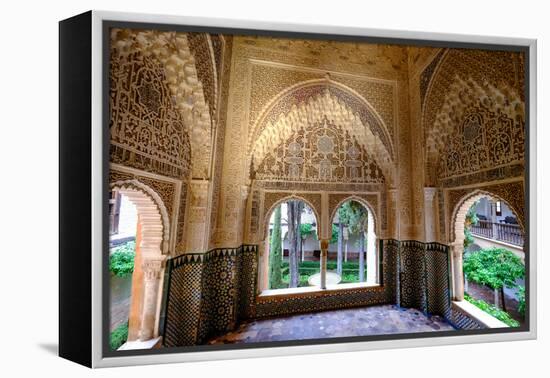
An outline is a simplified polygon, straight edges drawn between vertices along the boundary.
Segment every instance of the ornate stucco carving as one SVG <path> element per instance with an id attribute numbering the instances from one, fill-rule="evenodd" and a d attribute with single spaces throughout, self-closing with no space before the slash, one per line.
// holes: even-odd
<path id="1" fill-rule="evenodd" d="M 155 80 L 166 84 L 170 90 L 170 94 L 162 94 L 160 98 L 171 103 L 179 112 L 185 131 L 189 136 L 193 154 L 192 177 L 197 178 L 204 178 L 210 176 L 210 163 L 212 144 L 212 134 L 213 120 L 211 116 L 211 108 L 207 102 L 207 98 L 215 107 L 215 78 L 209 78 L 208 72 L 215 74 L 214 67 L 209 70 L 205 68 L 208 62 L 208 58 L 200 56 L 200 76 L 197 70 L 196 57 L 191 52 L 187 33 L 165 32 L 146 30 L 113 29 L 111 33 L 112 61 L 134 59 L 138 58 L 147 61 L 154 59 L 158 64 L 159 77 Z M 193 46 L 201 44 L 204 37 L 193 37 Z M 208 43 L 204 42 L 204 48 L 194 50 L 202 51 L 206 54 L 209 50 Z M 155 96 L 149 96 L 149 104 L 154 100 Z M 202 80 L 207 82 L 203 83 L 199 79 L 199 75 Z"/>

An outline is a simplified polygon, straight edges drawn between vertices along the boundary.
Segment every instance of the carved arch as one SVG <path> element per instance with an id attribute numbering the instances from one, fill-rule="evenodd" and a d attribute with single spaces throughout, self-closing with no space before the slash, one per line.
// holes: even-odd
<path id="1" fill-rule="evenodd" d="M 276 200 L 271 206 L 264 211 L 261 232 L 259 240 L 263 240 L 266 238 L 267 234 L 266 230 L 268 229 L 271 215 L 275 208 L 285 202 L 291 200 L 299 200 L 305 203 L 313 212 L 316 219 L 317 225 L 317 230 L 320 230 L 321 222 L 321 209 L 317 209 L 309 200 L 304 197 L 297 194 L 291 194 Z"/>
<path id="2" fill-rule="evenodd" d="M 169 254 L 170 226 L 170 219 L 166 208 L 160 196 L 151 188 L 136 179 L 131 180 L 117 181 L 110 184 L 110 190 L 117 190 L 128 197 L 131 202 L 136 206 L 142 226 L 142 243 L 146 249 L 153 253 L 155 248 L 159 248 L 163 255 Z M 140 215 L 146 215 L 144 218 Z"/>
<path id="3" fill-rule="evenodd" d="M 381 234 L 380 224 L 377 213 L 374 206 L 371 205 L 368 200 L 354 194 L 351 195 L 340 200 L 336 205 L 331 211 L 329 221 L 332 223 L 336 214 L 338 210 L 341 205 L 348 201 L 354 201 L 359 203 L 367 209 L 372 214 L 374 221 L 374 229 L 376 234 L 379 235 Z"/>
<path id="4" fill-rule="evenodd" d="M 485 190 L 475 189 L 462 197 L 455 206 L 452 212 L 450 220 L 450 244 L 462 246 L 464 239 L 464 224 L 467 212 L 474 203 L 480 199 L 487 197 L 498 200 L 504 203 L 509 207 L 516 217 L 520 226 L 522 231 L 525 233 L 525 226 L 523 222 L 523 218 L 519 215 L 519 213 L 510 202 L 500 196 Z"/>

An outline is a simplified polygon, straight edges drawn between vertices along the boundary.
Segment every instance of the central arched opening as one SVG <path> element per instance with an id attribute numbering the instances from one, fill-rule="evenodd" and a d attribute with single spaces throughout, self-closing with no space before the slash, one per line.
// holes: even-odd
<path id="1" fill-rule="evenodd" d="M 453 231 L 455 235 L 453 269 L 454 296 L 456 300 L 469 302 L 491 316 L 511 327 L 518 327 L 525 322 L 525 253 L 523 249 L 524 231 L 517 214 L 509 204 L 501 198 L 488 192 L 477 192 L 466 197 L 457 208 Z"/>
<path id="2" fill-rule="evenodd" d="M 378 261 L 376 247 L 377 237 L 375 231 L 374 217 L 372 212 L 367 206 L 357 199 L 347 199 L 337 207 L 332 219 L 332 235 L 328 249 L 327 270 L 327 285 L 334 284 L 359 283 L 376 284 L 378 280 Z"/>

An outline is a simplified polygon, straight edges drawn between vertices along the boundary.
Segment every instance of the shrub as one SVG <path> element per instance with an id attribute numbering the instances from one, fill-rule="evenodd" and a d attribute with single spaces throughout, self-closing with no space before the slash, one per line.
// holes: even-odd
<path id="1" fill-rule="evenodd" d="M 465 300 L 466 300 L 482 310 L 511 327 L 519 327 L 520 323 L 511 317 L 507 312 L 503 311 L 488 303 L 480 299 L 475 299 L 465 293 Z"/>
<path id="2" fill-rule="evenodd" d="M 502 248 L 490 248 L 474 252 L 469 253 L 464 256 L 464 263 L 463 268 L 465 276 L 468 280 L 479 284 L 486 285 L 494 289 L 500 289 L 504 287 L 517 287 L 516 280 L 525 276 L 525 267 L 520 258 L 510 251 Z"/>
<path id="3" fill-rule="evenodd" d="M 119 326 L 113 330 L 110 334 L 110 347 L 112 351 L 116 350 L 126 342 L 128 337 L 128 325 L 127 323 Z"/>
<path id="4" fill-rule="evenodd" d="M 133 273 L 134 268 L 135 248 L 135 242 L 128 242 L 120 246 L 113 248 L 109 260 L 109 268 L 112 273 L 120 277 L 124 277 L 128 275 Z"/>
<path id="5" fill-rule="evenodd" d="M 518 289 L 518 312 L 523 316 L 525 316 L 525 287 L 523 286 L 519 286 Z"/>

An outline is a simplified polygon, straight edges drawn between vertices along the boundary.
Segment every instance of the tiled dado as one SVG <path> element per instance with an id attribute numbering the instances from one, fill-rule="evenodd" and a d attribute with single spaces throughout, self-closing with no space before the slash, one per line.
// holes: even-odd
<path id="1" fill-rule="evenodd" d="M 165 347 L 194 345 L 202 343 L 211 337 L 234 329 L 238 321 L 250 316 L 252 301 L 254 296 L 256 284 L 254 272 L 257 260 L 257 246 L 245 245 L 237 248 L 227 248 L 215 249 L 205 253 L 194 253 L 181 255 L 168 261 L 168 281 L 166 293 L 163 340 Z"/>
<path id="2" fill-rule="evenodd" d="M 399 264 L 398 286 L 399 290 L 397 304 L 403 307 L 417 308 L 427 314 L 435 314 L 449 318 L 451 298 L 450 284 L 449 246 L 437 243 L 425 243 L 412 240 L 412 241 L 399 241 L 399 252 L 398 256 Z"/>
<path id="3" fill-rule="evenodd" d="M 451 308 L 449 247 L 438 243 L 424 243 L 416 241 L 401 241 L 391 239 L 381 240 L 379 246 L 381 266 L 380 285 L 374 286 L 260 297 L 256 295 L 258 258 L 256 246 L 248 245 L 230 249 L 217 249 L 204 253 L 183 254 L 168 261 L 168 276 L 164 314 L 163 340 L 166 347 L 202 344 L 212 337 L 234 330 L 240 321 L 247 319 L 261 318 L 373 305 L 391 304 L 418 309 L 429 315 L 441 315 L 458 328 L 477 328 L 481 327 L 463 313 L 459 313 Z"/>

